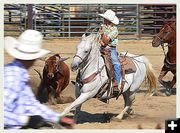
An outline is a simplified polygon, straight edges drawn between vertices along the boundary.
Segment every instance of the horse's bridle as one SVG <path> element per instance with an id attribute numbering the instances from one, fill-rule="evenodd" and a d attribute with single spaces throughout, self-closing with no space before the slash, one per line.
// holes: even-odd
<path id="1" fill-rule="evenodd" d="M 83 61 L 82 57 L 80 57 L 80 56 L 76 54 L 73 58 L 77 57 L 81 59 L 83 63 Z"/>
<path id="2" fill-rule="evenodd" d="M 86 59 L 90 53 L 92 49 L 91 47 L 91 49 L 88 53 L 84 59 L 82 57 L 77 54 L 74 55 L 73 60 L 76 56 L 77 57 L 81 60 L 81 63 L 78 65 L 82 65 L 83 63 Z"/>
<path id="3" fill-rule="evenodd" d="M 169 32 L 164 36 L 166 37 L 160 38 L 157 34 L 156 36 L 160 41 L 161 43 L 160 44 L 162 47 L 164 54 L 164 55 L 166 59 L 166 66 L 167 64 L 170 65 L 174 65 L 177 63 L 170 63 L 165 52 L 164 43 L 164 38 L 166 38 L 169 34 L 173 33 L 171 32 Z M 165 24 L 173 30 L 174 31 L 172 32 L 177 32 L 176 31 L 173 27 L 168 24 Z M 169 43 L 171 44 L 168 43 L 168 47 L 172 47 L 173 44 L 175 44 L 174 40 L 173 42 Z M 164 31 L 165 26 L 163 29 Z M 176 41 L 176 40 L 175 39 L 175 41 Z"/>
<path id="4" fill-rule="evenodd" d="M 89 82 L 93 81 L 94 78 L 99 74 L 100 74 L 105 66 L 104 64 L 100 69 L 98 67 L 98 71 L 97 71 L 93 73 L 89 76 L 84 79 L 79 79 L 79 78 L 78 76 L 78 81 L 81 88 L 84 84 L 90 83 Z M 78 57 L 80 59 L 81 59 L 82 62 L 79 64 L 82 65 L 83 61 L 84 63 L 86 59 L 90 53 L 92 49 L 91 47 L 91 49 L 88 53 L 84 59 L 80 56 L 76 54 L 75 55 L 73 58 Z M 80 68 L 78 74 L 79 76 L 80 73 Z M 84 73 L 86 69 L 82 72 L 83 73 Z M 99 64 L 99 61 L 98 62 Z"/>
<path id="5" fill-rule="evenodd" d="M 168 32 L 165 36 L 166 37 L 160 38 L 157 33 L 156 37 L 160 40 L 160 45 L 163 46 L 164 42 L 164 40 L 168 35 L 172 33 L 172 32 Z M 177 32 L 175 30 L 171 25 L 167 24 L 165 25 L 169 27 L 173 30 L 173 32 Z M 173 42 L 167 45 L 170 47 L 173 46 L 171 45 L 175 43 Z M 164 30 L 166 28 L 164 27 L 162 30 Z"/>

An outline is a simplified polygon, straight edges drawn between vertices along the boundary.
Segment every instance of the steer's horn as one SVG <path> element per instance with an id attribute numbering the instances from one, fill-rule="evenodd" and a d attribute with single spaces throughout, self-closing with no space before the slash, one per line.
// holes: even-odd
<path id="1" fill-rule="evenodd" d="M 64 61 L 70 58 L 71 57 L 66 57 L 68 58 L 60 58 L 60 61 Z"/>
<path id="2" fill-rule="evenodd" d="M 38 74 L 41 80 L 43 79 L 41 74 L 38 70 L 34 69 Z"/>
<path id="3" fill-rule="evenodd" d="M 71 82 L 74 86 L 76 82 L 75 81 L 71 81 Z"/>

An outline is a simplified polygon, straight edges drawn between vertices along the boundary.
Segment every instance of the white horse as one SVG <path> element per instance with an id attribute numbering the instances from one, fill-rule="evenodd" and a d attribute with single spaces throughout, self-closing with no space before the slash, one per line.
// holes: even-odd
<path id="1" fill-rule="evenodd" d="M 101 56 L 100 50 L 100 46 L 98 42 L 98 36 L 94 34 L 92 34 L 86 37 L 84 33 L 81 41 L 77 47 L 77 50 L 72 63 L 71 66 L 72 71 L 79 69 L 80 74 L 79 75 L 82 80 L 88 77 L 94 73 L 97 72 L 97 74 L 93 79 L 91 82 L 84 84 L 81 89 L 80 86 L 78 82 L 75 83 L 75 87 L 76 91 L 75 91 L 77 99 L 67 107 L 65 109 L 61 114 L 61 116 L 65 116 L 68 113 L 73 109 L 76 108 L 76 111 L 75 116 L 76 120 L 82 104 L 89 99 L 93 98 L 98 92 L 99 90 L 108 80 L 107 72 L 104 66 L 105 65 L 104 60 Z M 129 114 L 133 113 L 133 111 L 131 107 L 133 102 L 134 102 L 135 97 L 135 93 L 139 88 L 142 83 L 145 79 L 147 77 L 148 82 L 150 86 L 148 89 L 151 91 L 151 90 L 156 88 L 156 80 L 155 75 L 154 75 L 152 66 L 148 60 L 143 56 L 138 56 L 128 53 L 127 56 L 131 58 L 135 64 L 136 68 L 137 69 L 135 73 L 133 73 L 125 75 L 126 82 L 124 86 L 123 92 L 123 96 L 125 104 L 125 106 L 122 112 L 114 118 L 121 119 L 122 119 L 125 113 Z M 102 96 L 102 100 L 104 98 L 108 98 L 110 95 L 109 96 L 107 92 Z M 113 90 L 111 86 L 111 91 Z"/>

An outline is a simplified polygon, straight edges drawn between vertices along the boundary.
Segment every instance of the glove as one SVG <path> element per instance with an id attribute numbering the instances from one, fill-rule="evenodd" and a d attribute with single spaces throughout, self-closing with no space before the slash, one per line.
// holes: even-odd
<path id="1" fill-rule="evenodd" d="M 72 129 L 75 123 L 75 121 L 74 120 L 67 117 L 64 117 L 60 119 L 59 124 L 63 126 L 64 128 L 68 129 Z"/>
<path id="2" fill-rule="evenodd" d="M 30 128 L 37 129 L 43 126 L 45 122 L 43 118 L 42 117 L 38 115 L 33 115 L 35 116 L 30 116 L 28 123 L 24 128 L 27 127 L 25 128 Z"/>

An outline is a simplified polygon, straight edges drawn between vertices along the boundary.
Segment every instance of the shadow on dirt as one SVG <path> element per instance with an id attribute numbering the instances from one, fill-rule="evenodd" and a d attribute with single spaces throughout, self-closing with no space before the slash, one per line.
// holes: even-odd
<path id="1" fill-rule="evenodd" d="M 163 94 L 165 94 L 167 90 L 166 89 L 165 87 L 161 86 L 159 86 L 158 91 L 159 92 Z M 171 89 L 171 95 L 176 95 L 176 87 L 175 87 Z M 141 89 L 137 91 L 137 93 L 141 93 L 148 94 L 148 91 L 146 90 L 141 90 Z"/>
<path id="2" fill-rule="evenodd" d="M 90 123 L 96 123 L 94 122 L 103 123 L 109 123 L 112 117 L 116 116 L 117 115 L 119 114 L 107 113 L 99 113 L 93 114 L 83 111 L 81 111 L 79 115 L 77 124 L 82 124 L 87 122 Z"/>
<path id="3" fill-rule="evenodd" d="M 97 123 L 95 122 L 100 123 L 110 123 L 112 121 L 114 120 L 112 119 L 118 115 L 119 114 L 107 113 L 101 113 L 93 114 L 83 111 L 81 111 L 78 118 L 77 124 L 92 123 Z M 140 118 L 142 117 L 143 119 L 144 115 L 136 114 L 129 116 L 125 115 L 124 119 L 121 121 L 129 119 L 135 119 Z"/>

